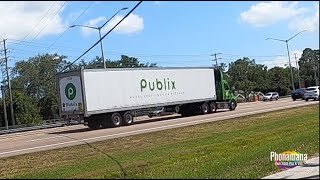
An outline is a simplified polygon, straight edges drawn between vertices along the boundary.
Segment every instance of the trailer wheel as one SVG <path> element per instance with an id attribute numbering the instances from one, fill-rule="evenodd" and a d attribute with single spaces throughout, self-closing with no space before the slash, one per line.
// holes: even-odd
<path id="1" fill-rule="evenodd" d="M 100 125 L 101 124 L 97 121 L 99 120 L 94 119 L 90 119 L 88 122 L 88 126 L 89 128 L 94 130 L 99 129 Z"/>
<path id="2" fill-rule="evenodd" d="M 209 106 L 209 112 L 211 113 L 215 113 L 217 110 L 216 103 L 215 102 L 211 102 Z"/>
<path id="3" fill-rule="evenodd" d="M 180 107 L 181 106 L 177 105 L 175 107 L 175 113 L 179 113 L 180 109 Z"/>
<path id="4" fill-rule="evenodd" d="M 203 114 L 207 114 L 209 111 L 209 107 L 207 103 L 203 103 L 201 107 L 201 113 Z"/>
<path id="5" fill-rule="evenodd" d="M 111 119 L 110 123 L 111 121 L 111 127 L 116 127 L 121 126 L 122 122 L 122 116 L 118 113 L 113 113 L 111 116 L 110 120 Z"/>
<path id="6" fill-rule="evenodd" d="M 123 122 L 122 120 L 123 124 L 124 125 L 129 125 L 133 124 L 134 117 L 133 116 L 131 112 L 128 111 L 124 113 L 123 118 Z"/>
<path id="7" fill-rule="evenodd" d="M 229 104 L 229 108 L 231 112 L 232 111 L 235 110 L 236 106 L 236 104 L 235 100 L 231 100 Z"/>

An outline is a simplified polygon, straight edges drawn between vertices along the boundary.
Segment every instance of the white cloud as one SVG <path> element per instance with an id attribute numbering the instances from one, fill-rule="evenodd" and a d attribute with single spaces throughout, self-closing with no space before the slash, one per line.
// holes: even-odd
<path id="1" fill-rule="evenodd" d="M 140 32 L 143 30 L 144 26 L 143 18 L 141 16 L 133 14 L 131 14 L 125 19 L 115 28 L 113 32 L 120 34 L 132 34 Z M 102 29 L 102 32 L 103 34 L 107 32 L 119 22 L 124 16 L 120 15 L 117 15 Z M 98 18 L 91 20 L 87 23 L 88 26 L 99 27 L 99 25 L 102 25 L 108 19 L 105 17 L 98 17 Z M 86 35 L 88 35 L 94 31 L 94 29 L 84 28 L 82 28 L 83 33 Z"/>
<path id="2" fill-rule="evenodd" d="M 154 5 L 158 5 L 164 3 L 169 1 L 154 1 Z"/>
<path id="3" fill-rule="evenodd" d="M 132 14 L 130 14 L 127 18 L 120 23 L 114 30 L 116 33 L 123 34 L 132 34 L 137 33 L 142 31 L 144 27 L 144 22 L 142 17 L 138 15 Z M 120 15 L 117 15 L 108 23 L 104 29 L 105 32 L 109 30 L 119 22 L 124 16 Z"/>
<path id="4" fill-rule="evenodd" d="M 288 56 L 279 56 L 271 60 L 262 61 L 262 64 L 264 64 L 270 69 L 276 66 L 285 68 L 285 67 L 289 65 L 289 61 Z M 302 52 L 298 50 L 295 50 L 290 52 L 290 56 L 291 66 L 293 67 L 297 67 L 296 59 L 298 61 L 302 54 Z"/>
<path id="5" fill-rule="evenodd" d="M 315 11 L 316 11 L 313 16 L 307 17 L 299 16 L 297 17 L 289 23 L 289 29 L 294 31 L 298 31 L 307 30 L 311 32 L 314 32 L 319 30 L 319 3 L 316 3 L 315 6 Z"/>
<path id="6" fill-rule="evenodd" d="M 40 38 L 47 35 L 56 34 L 63 32 L 65 26 L 62 21 L 61 14 L 64 8 L 62 8 L 60 12 L 59 10 L 62 6 L 64 2 L 57 1 L 53 2 L 49 2 L 21 1 L 7 1 L 5 2 L 1 1 L 0 4 L 0 38 L 5 38 L 20 39 L 24 38 L 28 33 L 29 35 L 27 39 L 33 39 L 42 29 L 42 31 L 37 38 Z M 41 18 L 46 14 L 46 15 L 41 21 Z M 50 7 L 52 8 L 48 11 Z M 56 17 L 54 15 L 57 13 Z M 52 21 L 49 23 L 50 19 Z"/>
<path id="7" fill-rule="evenodd" d="M 299 2 L 289 2 L 274 1 L 270 2 L 262 2 L 255 5 L 251 6 L 249 10 L 241 13 L 240 16 L 241 20 L 250 24 L 257 27 L 262 27 L 274 24 L 281 21 L 288 20 L 291 18 L 306 12 L 306 8 L 298 8 L 296 7 L 298 3 Z"/>

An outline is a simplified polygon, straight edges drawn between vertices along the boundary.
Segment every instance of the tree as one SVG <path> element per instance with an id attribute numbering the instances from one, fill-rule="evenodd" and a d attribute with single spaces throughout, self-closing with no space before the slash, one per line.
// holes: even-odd
<path id="1" fill-rule="evenodd" d="M 298 62 L 300 69 L 300 73 L 301 81 L 304 81 L 306 87 L 315 85 L 319 78 L 319 49 L 317 50 L 313 50 L 310 48 L 305 48 L 301 57 Z"/>
<path id="2" fill-rule="evenodd" d="M 14 102 L 13 105 L 15 114 L 16 124 L 35 124 L 41 122 L 42 118 L 40 117 L 39 112 L 37 105 L 37 104 L 34 100 L 23 93 L 21 92 L 16 92 L 13 101 Z M 12 114 L 8 113 L 8 119 L 11 119 L 11 115 Z M 9 106 L 7 106 L 7 112 L 9 112 Z"/>
<path id="3" fill-rule="evenodd" d="M 152 63 L 150 64 L 147 62 L 146 64 L 138 62 L 138 58 L 126 56 L 127 55 L 121 55 L 121 58 L 122 59 L 113 61 L 109 59 L 110 60 L 106 60 L 106 67 L 109 68 L 126 68 L 145 67 L 156 67 L 156 63 Z M 84 61 L 78 64 L 78 67 L 83 66 L 85 67 L 83 68 L 89 69 L 104 68 L 103 63 L 103 61 L 101 57 L 96 56 L 96 58 L 86 64 Z"/>
<path id="4" fill-rule="evenodd" d="M 61 71 L 71 64 L 65 60 L 66 56 L 54 54 L 45 54 L 43 55 L 39 55 L 32 57 L 27 60 L 23 60 L 16 63 L 12 71 L 13 75 L 12 81 L 13 97 L 18 96 L 22 93 L 29 97 L 31 99 L 37 102 L 38 109 L 41 117 L 45 118 L 52 118 L 57 110 L 58 97 L 56 85 L 56 73 Z M 15 112 L 16 116 L 20 116 L 19 111 Z M 75 69 L 75 66 L 70 66 L 69 70 L 70 69 Z"/>
<path id="5" fill-rule="evenodd" d="M 227 67 L 229 66 L 227 64 L 222 62 L 223 63 L 219 63 L 217 67 L 217 65 L 214 65 L 214 68 L 218 68 L 219 69 L 223 72 L 225 72 Z"/>
<path id="6" fill-rule="evenodd" d="M 256 66 L 255 61 L 256 60 L 250 60 L 249 58 L 245 57 L 243 59 L 239 59 L 234 62 L 231 62 L 228 69 L 227 73 L 230 77 L 229 76 L 230 81 L 230 85 L 235 87 L 236 90 L 243 90 L 245 93 L 245 97 L 247 98 L 248 93 L 254 90 L 256 86 L 256 82 L 252 81 L 252 79 L 254 75 L 254 67 Z"/>
<path id="7" fill-rule="evenodd" d="M 269 79 L 271 80 L 269 86 L 269 90 L 267 91 L 275 91 L 279 93 L 279 95 L 285 95 L 289 93 L 290 93 L 290 89 L 289 85 L 292 85 L 290 84 L 289 75 L 289 68 L 285 69 L 281 67 L 275 67 L 269 70 Z"/>

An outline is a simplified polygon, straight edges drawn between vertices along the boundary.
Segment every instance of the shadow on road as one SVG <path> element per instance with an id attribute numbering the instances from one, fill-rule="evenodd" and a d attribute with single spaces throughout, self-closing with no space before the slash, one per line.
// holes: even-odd
<path id="1" fill-rule="evenodd" d="M 141 119 L 134 121 L 133 125 L 139 124 L 143 124 L 147 123 L 163 121 L 175 119 L 185 118 L 180 115 L 174 115 L 172 116 L 155 117 L 148 119 Z M 87 127 L 83 127 L 85 128 L 69 130 L 57 132 L 52 132 L 48 134 L 64 134 L 79 133 L 84 132 L 93 131 L 93 130 Z M 189 117 L 193 117 L 202 116 L 205 118 L 206 118 L 206 115 L 197 115 L 193 116 L 189 116 Z M 99 129 L 96 130 L 109 129 L 114 129 L 112 128 L 101 128 Z M 217 111 L 216 113 L 212 113 L 215 114 L 220 113 L 225 111 Z M 124 129 L 127 126 L 123 126 Z M 120 128 L 122 127 L 117 127 Z"/>
<path id="2" fill-rule="evenodd" d="M 77 129 L 69 130 L 57 132 L 52 132 L 47 134 L 64 134 L 75 133 L 79 133 L 83 132 L 92 131 L 90 128 L 86 127 L 79 129 Z"/>

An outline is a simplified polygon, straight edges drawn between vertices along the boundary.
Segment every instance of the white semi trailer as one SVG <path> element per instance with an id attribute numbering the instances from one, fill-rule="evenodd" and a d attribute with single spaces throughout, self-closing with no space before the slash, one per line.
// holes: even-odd
<path id="1" fill-rule="evenodd" d="M 178 113 L 185 116 L 215 112 L 216 109 L 227 108 L 233 110 L 237 107 L 236 99 L 227 82 L 223 79 L 223 75 L 219 70 L 211 68 L 113 68 L 109 69 L 85 69 L 57 74 L 57 81 L 59 96 L 59 108 L 61 117 L 67 119 L 71 117 L 77 117 L 84 120 L 84 124 L 93 129 L 97 129 L 101 127 L 115 127 L 123 125 L 131 125 L 138 111 L 145 109 L 163 106 L 166 111 Z"/>

